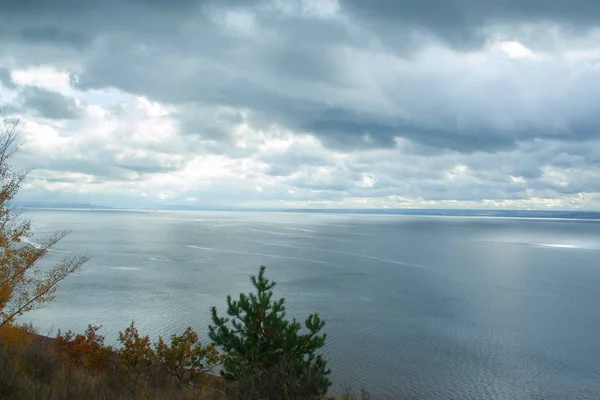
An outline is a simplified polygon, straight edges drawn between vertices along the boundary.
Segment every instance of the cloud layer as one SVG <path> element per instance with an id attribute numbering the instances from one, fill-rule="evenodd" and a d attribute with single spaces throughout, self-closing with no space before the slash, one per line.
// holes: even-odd
<path id="1" fill-rule="evenodd" d="M 307 0 L 232 1 L 190 0 L 168 3 L 151 0 L 102 0 L 53 2 L 29 0 L 4 5 L 0 20 L 0 93 L 10 112 L 22 116 L 21 129 L 27 141 L 17 162 L 35 168 L 22 195 L 28 198 L 144 207 L 159 204 L 194 204 L 199 206 L 332 207 L 438 207 L 569 208 L 600 209 L 600 45 L 600 5 L 594 1 L 573 1 L 568 6 L 536 0 L 483 2 L 471 0 L 411 2 L 407 1 Z"/>

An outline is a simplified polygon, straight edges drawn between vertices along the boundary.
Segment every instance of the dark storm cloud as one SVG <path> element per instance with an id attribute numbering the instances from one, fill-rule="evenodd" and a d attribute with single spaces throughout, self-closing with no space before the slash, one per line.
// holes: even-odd
<path id="1" fill-rule="evenodd" d="M 202 108 L 190 106 L 183 106 L 174 115 L 179 122 L 179 127 L 181 134 L 186 135 L 198 136 L 203 139 L 230 144 L 233 136 L 233 130 L 245 120 L 242 114 L 236 110 L 220 110 L 217 108 Z"/>
<path id="2" fill-rule="evenodd" d="M 426 0 L 417 2 L 408 0 L 375 0 L 371 1 L 353 0 L 342 0 L 342 7 L 359 20 L 365 21 L 372 30 L 385 34 L 384 40 L 394 44 L 392 32 L 406 30 L 407 28 L 420 29 L 429 32 L 454 47 L 462 48 L 475 47 L 492 38 L 486 30 L 490 25 L 504 24 L 513 25 L 521 23 L 547 23 L 565 26 L 570 30 L 584 31 L 598 26 L 600 19 L 600 2 L 593 0 L 558 1 L 536 0 L 496 0 L 492 1 L 472 0 Z"/>
<path id="3" fill-rule="evenodd" d="M 48 44 L 56 46 L 71 46 L 78 49 L 82 49 L 91 43 L 90 37 L 85 34 L 77 33 L 72 33 L 55 26 L 50 26 L 46 27 L 28 27 L 24 28 L 19 32 L 22 39 L 27 42 L 37 44 Z"/>
<path id="4" fill-rule="evenodd" d="M 84 67 L 73 84 L 79 89 L 100 89 L 112 87 L 168 103 L 220 104 L 252 110 L 255 122 L 266 124 L 279 123 L 291 129 L 313 133 L 328 146 L 345 151 L 377 147 L 394 147 L 396 137 L 404 137 L 432 148 L 470 152 L 478 150 L 499 151 L 515 147 L 519 141 L 547 136 L 547 128 L 525 122 L 501 128 L 490 125 L 484 118 L 491 108 L 480 110 L 481 120 L 466 130 L 456 126 L 455 119 L 460 110 L 444 107 L 418 119 L 384 116 L 346 100 L 343 93 L 352 88 L 361 77 L 351 75 L 347 67 L 353 63 L 366 61 L 345 57 L 344 48 L 369 48 L 371 41 L 364 32 L 374 33 L 385 42 L 405 37 L 398 31 L 423 31 L 459 48 L 481 45 L 483 28 L 491 24 L 514 24 L 524 22 L 546 22 L 583 28 L 595 27 L 600 8 L 597 2 L 579 0 L 573 4 L 536 0 L 487 2 L 471 0 L 410 2 L 406 1 L 340 1 L 340 12 L 352 20 L 352 29 L 337 19 L 306 18 L 276 11 L 265 1 L 185 1 L 169 3 L 147 0 L 69 1 L 52 2 L 38 1 L 8 2 L 3 19 L 15 17 L 9 29 L 26 43 L 76 46 L 88 55 L 82 58 Z M 427 104 L 469 102 L 470 93 L 445 99 L 443 92 L 433 89 L 437 82 L 412 84 L 410 77 L 398 70 L 397 89 L 411 87 L 413 99 L 395 99 L 397 109 L 402 109 L 408 101 Z M 597 137 L 599 122 L 583 116 L 570 118 L 571 139 Z M 232 31 L 222 18 L 230 10 L 252 13 L 252 21 L 258 32 Z M 195 125 L 194 118 L 184 117 L 182 124 L 184 131 L 198 131 L 217 140 L 228 141 L 231 137 L 216 127 L 206 129 Z M 498 93 L 502 101 L 510 102 L 515 93 Z M 492 103 L 494 94 L 493 89 L 488 100 Z M 419 34 L 410 40 L 421 40 Z"/>
<path id="5" fill-rule="evenodd" d="M 481 27 L 493 23 L 546 22 L 569 25 L 583 29 L 597 26 L 600 19 L 600 3 L 594 0 L 553 1 L 541 0 L 499 0 L 491 1 L 469 0 L 425 0 L 417 2 L 406 0 L 374 0 L 365 2 L 361 0 L 340 0 L 341 11 L 361 21 L 368 23 L 374 29 L 386 22 L 399 28 L 406 27 L 425 29 L 442 37 L 454 36 L 458 38 L 472 34 Z M 240 8 L 244 9 L 261 7 L 271 2 L 254 0 L 183 0 L 172 2 L 166 2 L 158 0 L 90 0 L 86 1 L 68 0 L 50 2 L 45 0 L 4 0 L 2 4 L 4 14 L 17 16 L 50 15 L 69 18 L 84 15 L 98 14 L 99 19 L 105 13 L 117 9 L 124 11 L 144 11 L 151 13 L 157 10 L 166 15 L 193 11 L 199 7 L 215 7 L 223 9 Z"/>
<path id="6" fill-rule="evenodd" d="M 400 119 L 394 122 L 388 122 L 374 115 L 369 116 L 348 110 L 330 109 L 325 109 L 320 116 L 301 127 L 311 132 L 319 132 L 325 144 L 342 149 L 380 147 L 395 147 L 395 137 L 403 137 L 426 146 L 459 151 L 467 153 L 485 149 L 504 150 L 513 147 L 516 143 L 517 135 L 506 136 L 482 127 L 474 131 L 461 132 L 457 129 L 452 129 L 452 120 L 448 125 L 439 123 L 439 127 L 413 124 L 408 123 Z M 432 115 L 432 119 L 437 117 Z"/>
<path id="7" fill-rule="evenodd" d="M 342 0 L 342 5 L 358 15 L 362 15 L 368 18 L 401 21 L 407 21 L 430 27 L 437 25 L 448 27 L 460 25 L 473 25 L 493 21 L 547 21 L 567 23 L 596 25 L 600 17 L 600 4 L 594 0 L 576 0 L 568 2 L 541 0 L 498 0 L 485 2 L 477 0 L 424 0 L 417 3 L 407 0 L 373 0 L 369 2 L 363 2 L 359 0 Z"/>
<path id="8" fill-rule="evenodd" d="M 26 86 L 19 89 L 23 104 L 24 111 L 33 110 L 43 117 L 51 119 L 76 119 L 83 114 L 73 99 L 66 97 L 59 93 L 33 86 Z"/>

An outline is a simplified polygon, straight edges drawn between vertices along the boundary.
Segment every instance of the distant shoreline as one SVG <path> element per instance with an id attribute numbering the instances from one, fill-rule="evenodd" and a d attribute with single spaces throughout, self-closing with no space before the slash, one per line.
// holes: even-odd
<path id="1" fill-rule="evenodd" d="M 366 215 L 389 216 L 446 217 L 506 218 L 535 219 L 600 220 L 600 211 L 539 210 L 503 210 L 469 209 L 329 209 L 291 208 L 268 208 L 263 209 L 255 208 L 200 208 L 169 206 L 153 208 L 140 208 L 110 207 L 81 204 L 48 205 L 28 204 L 24 203 L 18 205 L 21 209 L 30 210 L 76 211 L 155 212 L 181 211 L 216 212 L 246 212 L 269 213 L 296 213 Z"/>

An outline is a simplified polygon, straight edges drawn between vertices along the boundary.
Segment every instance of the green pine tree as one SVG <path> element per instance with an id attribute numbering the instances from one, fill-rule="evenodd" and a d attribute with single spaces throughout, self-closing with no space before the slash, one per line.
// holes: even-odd
<path id="1" fill-rule="evenodd" d="M 276 283 L 264 277 L 266 267 L 261 265 L 258 277 L 252 276 L 252 282 L 257 292 L 248 294 L 241 293 L 237 302 L 228 295 L 227 302 L 227 317 L 219 317 L 214 306 L 212 310 L 212 317 L 214 325 L 210 325 L 210 337 L 227 355 L 223 367 L 225 377 L 238 382 L 239 390 L 244 392 L 245 398 L 276 399 L 301 399 L 314 398 L 326 393 L 331 383 L 328 377 L 330 372 L 326 367 L 326 363 L 319 351 L 325 344 L 326 334 L 319 334 L 325 323 L 317 314 L 311 314 L 305 321 L 306 333 L 300 333 L 301 325 L 294 318 L 290 321 L 285 318 L 284 297 L 274 302 L 272 289 Z"/>

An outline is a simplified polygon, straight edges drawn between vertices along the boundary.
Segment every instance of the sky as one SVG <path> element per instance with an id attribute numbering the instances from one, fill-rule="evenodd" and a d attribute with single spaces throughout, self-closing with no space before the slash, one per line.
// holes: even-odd
<path id="1" fill-rule="evenodd" d="M 0 0 L 0 100 L 6 118 L 20 117 L 19 130 L 25 143 L 13 163 L 20 168 L 33 168 L 20 193 L 20 200 L 81 203 L 140 208 L 174 205 L 197 207 L 376 208 L 600 209 L 600 3 L 596 0 L 450 0 L 173 0 Z"/>

